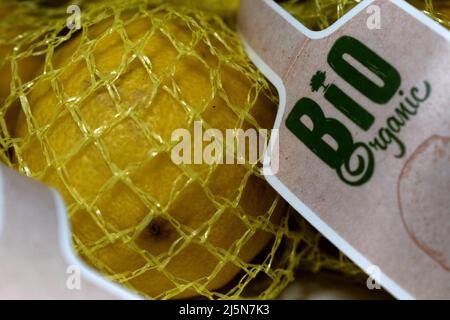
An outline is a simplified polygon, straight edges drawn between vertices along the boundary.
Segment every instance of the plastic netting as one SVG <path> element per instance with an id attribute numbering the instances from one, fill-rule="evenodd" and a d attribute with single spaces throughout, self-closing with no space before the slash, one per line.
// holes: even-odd
<path id="1" fill-rule="evenodd" d="M 322 30 L 328 27 L 355 6 L 363 0 L 279 0 L 278 2 L 295 17 L 311 30 Z M 450 28 L 450 1 L 446 0 L 405 0 L 424 12 L 432 18 L 448 28 Z"/>
<path id="2" fill-rule="evenodd" d="M 217 14 L 231 21 L 237 2 L 222 10 L 215 0 L 192 3 L 173 0 L 177 5 L 155 0 L 135 1 L 81 1 L 81 28 L 68 30 L 66 7 L 43 8 L 31 2 L 0 2 L 0 93 L 1 159 L 6 164 L 57 189 L 66 201 L 72 229 L 74 247 L 87 263 L 108 277 L 149 298 L 167 299 L 199 296 L 209 298 L 275 298 L 292 279 L 299 265 L 309 270 L 330 269 L 349 274 L 360 274 L 360 270 L 334 249 L 272 190 L 262 178 L 258 165 L 247 163 L 240 165 L 202 165 L 174 164 L 170 157 L 175 142 L 171 140 L 171 133 L 178 128 L 192 129 L 194 121 L 200 121 L 203 127 L 223 130 L 233 128 L 271 128 L 277 109 L 277 93 L 247 58 L 236 34 Z"/>

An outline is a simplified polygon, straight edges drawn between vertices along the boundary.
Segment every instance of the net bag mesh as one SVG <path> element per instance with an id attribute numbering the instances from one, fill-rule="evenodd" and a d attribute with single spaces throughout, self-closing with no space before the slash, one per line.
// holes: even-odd
<path id="1" fill-rule="evenodd" d="M 237 4 L 222 10 L 215 0 L 180 6 L 183 1 L 147 1 L 100 1 L 80 2 L 82 11 L 81 28 L 67 29 L 65 8 L 43 8 L 31 2 L 0 2 L 0 127 L 1 159 L 3 163 L 58 190 L 66 201 L 75 249 L 85 262 L 109 278 L 148 298 L 162 299 L 196 297 L 215 299 L 275 298 L 293 278 L 298 267 L 315 271 L 326 269 L 357 275 L 362 272 L 334 249 L 275 193 L 264 181 L 258 164 L 175 164 L 170 157 L 176 142 L 171 139 L 171 132 L 182 127 L 193 133 L 194 123 L 200 123 L 203 129 L 271 129 L 276 112 L 277 96 L 273 88 L 249 61 L 235 32 L 219 16 L 229 19 Z M 318 25 L 325 28 L 332 20 L 333 13 L 324 13 L 321 5 L 300 9 L 309 1 L 283 3 L 296 16 L 321 21 L 325 15 L 331 20 Z M 327 1 L 327 8 L 334 8 L 337 17 L 349 1 Z M 430 10 L 431 1 L 424 10 Z"/>
<path id="2" fill-rule="evenodd" d="M 357 4 L 362 2 L 362 0 L 278 0 L 282 7 L 284 8 L 311 30 L 319 31 L 328 27 L 341 17 Z M 433 19 L 440 23 L 445 27 L 450 28 L 450 2 L 447 0 L 406 0 L 406 1 L 422 11 Z"/>

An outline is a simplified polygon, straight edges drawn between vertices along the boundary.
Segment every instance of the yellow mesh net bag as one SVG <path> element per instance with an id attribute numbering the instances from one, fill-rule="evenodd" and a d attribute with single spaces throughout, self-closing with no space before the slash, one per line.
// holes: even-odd
<path id="1" fill-rule="evenodd" d="M 230 27 L 238 2 L 222 3 L 215 1 L 190 2 L 174 0 L 112 1 L 80 1 L 82 15 L 80 28 L 67 29 L 65 7 L 42 7 L 31 2 L 0 2 L 0 156 L 3 163 L 57 189 L 66 201 L 75 249 L 86 262 L 109 278 L 147 297 L 160 299 L 202 297 L 213 299 L 274 298 L 292 281 L 297 267 L 317 271 L 324 268 L 358 276 L 362 272 L 333 248 L 276 194 L 262 178 L 258 164 L 175 164 L 170 158 L 175 142 L 170 135 L 181 127 L 192 133 L 195 122 L 204 128 L 231 129 L 271 129 L 277 109 L 277 92 L 248 60 L 235 32 Z M 324 14 L 319 7 L 310 6 L 306 16 L 316 19 Z M 343 1 L 327 1 L 340 11 Z M 290 3 L 290 11 L 308 2 Z"/>
<path id="2" fill-rule="evenodd" d="M 356 5 L 362 2 L 362 0 L 279 0 L 278 3 L 289 12 L 303 24 L 310 29 L 316 31 L 325 29 L 341 17 Z M 446 0 L 405 0 L 409 3 L 421 10 L 435 20 L 450 29 L 450 1 Z"/>

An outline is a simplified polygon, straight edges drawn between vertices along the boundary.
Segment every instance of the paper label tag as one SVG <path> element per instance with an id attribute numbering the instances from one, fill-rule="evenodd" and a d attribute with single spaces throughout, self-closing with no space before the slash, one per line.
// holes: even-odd
<path id="1" fill-rule="evenodd" d="M 267 154 L 268 158 L 278 157 L 279 169 L 272 174 L 266 172 L 267 179 L 297 210 L 338 247 L 367 272 L 380 270 L 374 278 L 397 298 L 450 298 L 450 37 L 448 31 L 403 1 L 364 1 L 330 28 L 322 32 L 310 32 L 272 0 L 243 0 L 239 16 L 239 30 L 252 60 L 278 88 L 280 95 L 280 109 L 275 126 L 279 131 L 279 154 Z"/>

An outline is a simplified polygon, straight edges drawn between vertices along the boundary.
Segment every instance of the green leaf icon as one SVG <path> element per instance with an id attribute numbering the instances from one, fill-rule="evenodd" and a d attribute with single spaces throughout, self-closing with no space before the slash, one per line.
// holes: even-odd
<path id="1" fill-rule="evenodd" d="M 311 79 L 310 84 L 311 88 L 313 92 L 317 92 L 320 88 L 322 88 L 327 91 L 328 85 L 325 85 L 326 76 L 326 72 L 318 70 L 315 74 Z"/>

